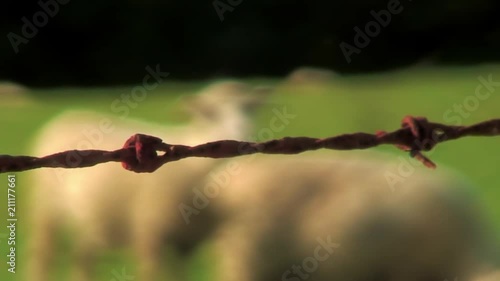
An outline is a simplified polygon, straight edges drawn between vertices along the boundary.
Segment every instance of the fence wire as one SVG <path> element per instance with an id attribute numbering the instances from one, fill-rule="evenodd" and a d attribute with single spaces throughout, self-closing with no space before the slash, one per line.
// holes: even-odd
<path id="1" fill-rule="evenodd" d="M 230 140 L 221 140 L 194 146 L 167 144 L 157 137 L 140 134 L 133 135 L 127 140 L 122 148 L 114 151 L 94 150 L 70 150 L 42 157 L 0 155 L 0 173 L 30 170 L 44 167 L 57 168 L 77 168 L 88 167 L 107 162 L 121 162 L 123 167 L 128 170 L 139 173 L 150 173 L 167 163 L 190 157 L 226 158 L 257 153 L 272 154 L 296 154 L 307 151 L 321 149 L 344 150 L 365 149 L 387 144 L 394 145 L 403 151 L 409 151 L 411 156 L 417 159 L 429 168 L 436 168 L 435 164 L 421 152 L 429 151 L 439 143 L 468 136 L 500 136 L 500 119 L 494 119 L 469 126 L 452 126 L 430 122 L 425 117 L 417 117 L 407 116 L 402 120 L 401 128 L 392 132 L 378 131 L 374 134 L 362 133 L 345 134 L 322 139 L 307 137 L 288 137 L 262 142 L 250 142 Z M 158 152 L 165 152 L 159 156 Z M 63 138 L 64 132 L 60 132 Z"/>

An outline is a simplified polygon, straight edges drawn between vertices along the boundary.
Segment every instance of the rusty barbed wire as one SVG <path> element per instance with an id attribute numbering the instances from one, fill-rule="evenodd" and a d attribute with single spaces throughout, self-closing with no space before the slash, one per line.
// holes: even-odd
<path id="1" fill-rule="evenodd" d="M 436 168 L 435 164 L 421 152 L 430 150 L 439 143 L 467 136 L 500 136 L 500 119 L 495 119 L 468 126 L 452 126 L 430 122 L 425 117 L 418 117 L 406 116 L 402 121 L 402 128 L 392 132 L 378 131 L 374 134 L 364 133 L 345 134 L 322 139 L 307 137 L 287 137 L 259 143 L 230 140 L 215 141 L 195 146 L 164 144 L 160 138 L 141 134 L 134 135 L 127 140 L 122 148 L 114 151 L 94 150 L 71 150 L 41 157 L 0 155 L 0 173 L 30 170 L 45 167 L 58 168 L 77 168 L 88 167 L 107 162 L 121 162 L 125 169 L 138 173 L 153 172 L 166 163 L 190 157 L 226 158 L 257 153 L 272 154 L 295 154 L 307 151 L 322 149 L 344 150 L 365 149 L 386 144 L 394 145 L 405 151 L 409 151 L 411 156 L 416 158 L 429 168 Z M 158 151 L 166 152 L 158 156 Z"/>

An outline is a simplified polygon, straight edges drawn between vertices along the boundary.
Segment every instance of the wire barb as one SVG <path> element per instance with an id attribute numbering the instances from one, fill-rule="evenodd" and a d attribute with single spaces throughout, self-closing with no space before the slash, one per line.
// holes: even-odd
<path id="1" fill-rule="evenodd" d="M 215 141 L 195 146 L 175 145 L 165 143 L 159 138 L 142 134 L 133 135 L 127 140 L 122 148 L 114 151 L 92 150 L 71 150 L 41 157 L 0 155 L 0 173 L 30 170 L 44 167 L 59 168 L 75 168 L 88 167 L 107 162 L 120 162 L 125 169 L 139 173 L 152 173 L 166 163 L 190 157 L 226 158 L 257 153 L 272 154 L 297 154 L 305 151 L 322 149 L 343 150 L 365 149 L 386 144 L 394 145 L 404 151 L 409 151 L 410 155 L 430 168 L 436 168 L 435 164 L 421 152 L 428 151 L 441 142 L 452 140 L 467 136 L 500 136 L 500 119 L 494 119 L 469 126 L 451 126 L 430 122 L 424 117 L 405 116 L 402 121 L 400 129 L 392 132 L 378 131 L 374 134 L 362 133 L 345 134 L 328 138 L 321 139 L 306 137 L 287 137 L 259 143 L 230 140 Z M 165 152 L 158 156 L 158 151 Z"/>

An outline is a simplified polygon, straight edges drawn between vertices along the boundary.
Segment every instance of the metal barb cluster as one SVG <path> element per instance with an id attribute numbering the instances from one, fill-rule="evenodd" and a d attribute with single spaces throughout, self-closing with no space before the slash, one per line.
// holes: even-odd
<path id="1" fill-rule="evenodd" d="M 325 149 L 344 150 L 365 149 L 385 144 L 391 144 L 405 151 L 409 151 L 411 156 L 416 158 L 429 168 L 436 168 L 435 164 L 422 153 L 422 151 L 429 151 L 439 143 L 467 136 L 500 136 L 500 119 L 495 119 L 468 126 L 451 126 L 429 122 L 425 117 L 418 117 L 406 116 L 402 121 L 402 128 L 392 132 L 378 131 L 374 134 L 362 133 L 347 134 L 321 139 L 306 137 L 287 137 L 259 143 L 253 142 L 243 142 L 232 140 L 223 140 L 192 146 L 166 144 L 159 138 L 142 134 L 135 134 L 127 140 L 122 148 L 114 151 L 92 150 L 72 150 L 41 157 L 0 155 L 0 173 L 29 170 L 45 167 L 58 168 L 75 168 L 88 167 L 107 162 L 121 162 L 123 167 L 128 170 L 139 173 L 152 173 L 166 163 L 190 157 L 226 158 L 256 153 L 273 154 L 295 154 L 311 150 Z M 80 161 L 70 161 L 76 153 Z M 159 155 L 159 150 L 165 153 Z"/>

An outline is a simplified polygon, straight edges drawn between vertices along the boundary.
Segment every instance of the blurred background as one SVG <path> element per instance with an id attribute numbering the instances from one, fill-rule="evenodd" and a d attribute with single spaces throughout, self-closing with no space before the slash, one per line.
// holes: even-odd
<path id="1" fill-rule="evenodd" d="M 111 1 L 42 0 L 38 1 L 7 1 L 5 8 L 0 11 L 2 39 L 0 43 L 0 154 L 27 154 L 37 130 L 51 118 L 66 109 L 88 109 L 119 116 L 123 113 L 115 101 L 133 92 L 134 87 L 144 85 L 144 77 L 149 74 L 159 83 L 147 92 L 147 98 L 128 108 L 127 117 L 163 123 L 181 123 L 187 118 L 178 111 L 180 96 L 196 93 L 215 81 L 234 79 L 255 86 L 265 85 L 276 88 L 268 102 L 285 106 L 298 117 L 271 137 L 298 136 L 323 137 L 358 131 L 395 130 L 405 115 L 425 116 L 433 121 L 456 125 L 469 124 L 499 117 L 500 99 L 500 16 L 500 2 L 491 0 L 389 1 L 255 1 L 241 0 L 179 1 Z M 440 145 L 430 157 L 440 166 L 447 167 L 462 175 L 476 187 L 474 193 L 500 241 L 500 180 L 497 163 L 500 154 L 498 138 L 464 138 Z M 20 220 L 17 232 L 20 271 L 25 266 L 23 252 L 29 229 L 22 217 L 27 215 L 30 186 L 23 173 L 18 173 L 17 214 Z M 201 247 L 191 264 L 192 280 L 211 280 L 210 246 Z M 106 274 L 101 280 L 113 280 L 112 270 L 120 271 L 123 265 L 133 267 L 123 252 L 113 252 L 100 265 Z M 254 119 L 257 129 L 267 127 L 273 112 L 263 107 Z M 7 230 L 2 226 L 0 233 L 1 257 L 7 254 Z M 2 261 L 0 279 L 12 278 Z M 7 190 L 0 191 L 0 206 L 6 206 Z M 378 150 L 401 155 L 394 147 L 383 147 Z M 66 270 L 67 260 L 60 255 L 61 271 Z M 6 208 L 0 212 L 0 219 L 6 222 Z M 0 178 L 6 184 L 6 175 L 2 174 Z M 20 274 L 11 280 L 23 280 Z"/>
<path id="2" fill-rule="evenodd" d="M 373 14 L 388 9 L 390 1 L 385 0 L 337 1 L 282 1 L 208 0 L 192 2 L 151 0 L 147 1 L 97 1 L 46 0 L 42 1 L 7 1 L 7 8 L 2 9 L 1 44 L 0 60 L 2 64 L 0 77 L 31 86 L 88 86 L 126 84 L 135 83 L 142 78 L 144 65 L 160 64 L 172 72 L 172 78 L 187 80 L 212 78 L 222 76 L 250 77 L 255 76 L 283 76 L 296 66 L 309 65 L 329 68 L 342 73 L 357 73 L 381 71 L 417 64 L 434 63 L 448 65 L 476 64 L 498 60 L 500 56 L 497 51 L 500 46 L 500 20 L 497 15 L 500 4 L 495 0 L 463 1 L 442 0 L 394 1 L 394 11 L 379 32 L 372 26 L 373 34 L 378 33 L 360 53 L 353 54 L 349 64 L 339 46 L 343 41 L 354 47 L 355 27 L 365 30 L 366 24 L 374 20 Z M 47 10 L 45 16 L 37 12 Z"/>

